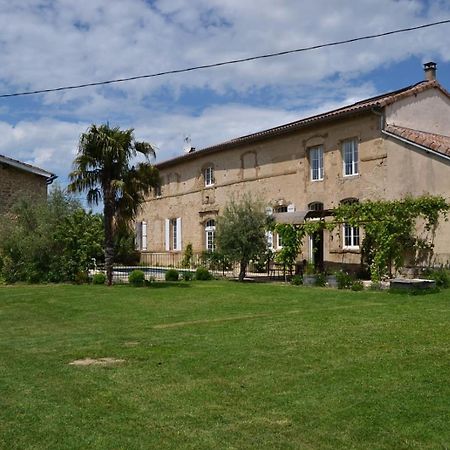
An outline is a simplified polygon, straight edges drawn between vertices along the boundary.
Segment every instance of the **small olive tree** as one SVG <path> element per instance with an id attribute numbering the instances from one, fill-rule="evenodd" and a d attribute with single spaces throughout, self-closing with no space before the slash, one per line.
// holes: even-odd
<path id="1" fill-rule="evenodd" d="M 246 274 L 247 266 L 250 261 L 259 257 L 265 253 L 267 249 L 266 231 L 267 219 L 262 203 L 256 200 L 252 199 L 250 195 L 244 195 L 241 199 L 231 198 L 226 205 L 222 215 L 218 218 L 216 226 L 216 240 L 219 251 L 231 260 L 240 263 L 239 281 L 243 281 Z"/>

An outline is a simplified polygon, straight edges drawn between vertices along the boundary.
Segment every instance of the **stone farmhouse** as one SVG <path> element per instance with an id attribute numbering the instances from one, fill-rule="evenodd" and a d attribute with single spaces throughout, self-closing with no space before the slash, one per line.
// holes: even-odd
<path id="1" fill-rule="evenodd" d="M 0 155 L 0 217 L 9 211 L 12 205 L 21 197 L 30 197 L 37 200 L 46 198 L 47 192 L 47 186 L 52 183 L 55 178 L 56 180 L 56 175 L 42 169 L 2 155 Z"/>
<path id="2" fill-rule="evenodd" d="M 436 81 L 436 64 L 424 64 L 425 80 L 413 85 L 328 112 L 238 138 L 199 150 L 192 149 L 181 156 L 157 164 L 162 180 L 161 188 L 152 197 L 147 199 L 137 220 L 137 243 L 143 263 L 151 261 L 150 255 L 163 254 L 181 258 L 188 242 L 192 244 L 195 253 L 214 249 L 215 221 L 230 197 L 248 192 L 265 202 L 267 212 L 280 220 L 294 223 L 308 217 L 308 211 L 329 210 L 343 202 L 383 199 L 400 199 L 407 195 L 418 196 L 424 194 L 450 196 L 450 94 Z M 340 230 L 324 231 L 306 239 L 298 260 L 309 260 L 318 265 L 359 264 L 362 232 L 359 228 L 344 224 Z M 434 260 L 446 264 L 450 259 L 450 222 L 442 221 L 435 236 Z M 278 236 L 268 233 L 268 245 L 276 251 L 283 245 Z"/>

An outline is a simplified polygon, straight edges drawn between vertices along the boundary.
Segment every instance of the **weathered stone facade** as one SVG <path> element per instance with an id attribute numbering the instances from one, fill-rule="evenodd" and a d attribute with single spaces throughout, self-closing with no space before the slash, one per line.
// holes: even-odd
<path id="1" fill-rule="evenodd" d="M 47 194 L 47 187 L 48 179 L 52 177 L 52 174 L 48 173 L 48 176 L 44 174 L 38 174 L 33 172 L 33 167 L 26 165 L 26 171 L 20 168 L 12 165 L 4 161 L 0 161 L 0 216 L 9 211 L 15 202 L 20 198 L 25 197 L 32 198 L 36 201 L 45 199 Z M 39 172 L 42 172 L 39 168 Z"/>
<path id="2" fill-rule="evenodd" d="M 332 209 L 345 199 L 367 200 L 401 198 L 407 195 L 433 194 L 450 197 L 450 149 L 433 153 L 385 132 L 386 124 L 392 124 L 407 128 L 410 124 L 422 131 L 440 134 L 445 138 L 450 134 L 450 96 L 434 81 L 420 83 L 416 86 L 296 123 L 240 138 L 158 164 L 163 182 L 161 194 L 148 199 L 138 220 L 145 228 L 145 236 L 139 240 L 143 252 L 167 252 L 181 255 L 188 243 L 192 244 L 194 252 L 204 251 L 208 246 L 207 225 L 218 216 L 229 198 L 247 192 L 263 201 L 269 210 L 306 211 L 315 203 L 326 209 Z M 331 233 L 325 232 L 320 242 L 324 264 L 342 263 L 357 264 L 360 259 L 360 251 L 357 245 L 345 245 L 344 229 L 337 229 Z M 438 231 L 435 241 L 437 260 L 444 262 L 450 261 L 450 226 L 444 222 Z M 323 165 L 319 177 L 312 173 L 312 151 L 315 147 L 323 150 Z M 313 243 L 307 239 L 298 260 L 314 258 Z M 344 154 L 349 149 L 356 149 L 354 166 L 345 167 Z M 208 167 L 213 169 L 214 178 L 212 183 L 205 183 L 205 171 Z M 274 236 L 275 251 L 278 244 Z"/>

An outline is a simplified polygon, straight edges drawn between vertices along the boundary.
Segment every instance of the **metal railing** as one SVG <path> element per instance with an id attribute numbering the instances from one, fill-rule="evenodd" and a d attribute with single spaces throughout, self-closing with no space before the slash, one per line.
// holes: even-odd
<path id="1" fill-rule="evenodd" d="M 171 269 L 175 269 L 179 272 L 180 280 L 185 272 L 191 272 L 193 277 L 198 266 L 207 268 L 214 277 L 223 277 L 230 278 L 237 277 L 239 273 L 239 264 L 232 264 L 222 261 L 211 261 L 205 253 L 193 254 L 188 263 L 184 259 L 183 254 L 173 253 L 141 253 L 141 262 L 137 265 L 114 265 L 113 278 L 113 283 L 127 283 L 129 274 L 134 270 L 140 270 L 144 272 L 146 280 L 150 281 L 155 280 L 164 280 L 166 272 Z M 271 264 L 261 268 L 251 262 L 248 267 L 247 276 L 253 278 L 284 279 L 284 267 Z M 90 271 L 91 275 L 101 272 L 104 273 L 104 264 L 97 264 L 94 262 Z"/>

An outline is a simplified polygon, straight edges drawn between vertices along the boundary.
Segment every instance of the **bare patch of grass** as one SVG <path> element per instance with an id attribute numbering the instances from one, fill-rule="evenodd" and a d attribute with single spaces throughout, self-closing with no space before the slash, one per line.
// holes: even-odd
<path id="1" fill-rule="evenodd" d="M 123 359 L 118 359 L 110 357 L 97 358 L 97 359 L 87 357 L 87 358 L 75 360 L 69 363 L 69 365 L 80 366 L 93 366 L 91 365 L 100 366 L 104 366 L 113 365 L 123 363 L 126 361 Z"/>

